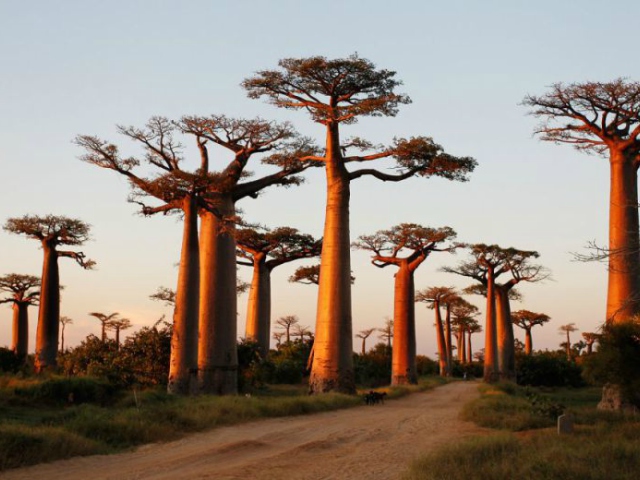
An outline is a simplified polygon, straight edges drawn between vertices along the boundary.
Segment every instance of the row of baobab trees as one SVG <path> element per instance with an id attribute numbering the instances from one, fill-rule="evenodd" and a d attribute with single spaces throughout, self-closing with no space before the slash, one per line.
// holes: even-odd
<path id="1" fill-rule="evenodd" d="M 250 98 L 264 98 L 278 108 L 305 110 L 326 135 L 322 148 L 296 133 L 291 124 L 232 118 L 223 115 L 185 116 L 177 120 L 154 116 L 143 128 L 119 126 L 118 132 L 142 147 L 142 156 L 123 155 L 118 146 L 95 136 L 79 135 L 75 141 L 85 152 L 82 161 L 113 171 L 130 181 L 131 197 L 145 215 L 179 212 L 185 225 L 176 294 L 169 391 L 186 395 L 195 382 L 198 392 L 223 394 L 237 392 L 236 311 L 236 265 L 238 201 L 256 197 L 267 187 L 298 185 L 307 168 L 325 168 L 327 196 L 321 255 L 314 354 L 310 380 L 310 393 L 332 391 L 355 392 L 352 357 L 352 335 L 349 215 L 350 182 L 365 177 L 391 182 L 436 176 L 454 181 L 466 181 L 476 165 L 474 158 L 453 156 L 428 137 L 396 138 L 389 146 L 379 146 L 364 139 L 343 137 L 343 127 L 367 116 L 395 116 L 400 106 L 411 102 L 408 96 L 395 92 L 401 84 L 393 71 L 376 68 L 371 62 L 356 55 L 331 61 L 323 57 L 281 59 L 276 69 L 259 71 L 241 83 Z M 607 84 L 555 85 L 547 95 L 524 99 L 535 115 L 560 124 L 545 123 L 539 130 L 545 140 L 570 143 L 584 149 L 610 153 L 612 172 L 610 247 L 615 254 L 610 259 L 607 318 L 629 318 L 636 310 L 640 296 L 636 173 L 640 149 L 640 85 L 620 80 Z M 471 259 L 447 271 L 475 280 L 477 291 L 487 298 L 485 333 L 485 380 L 514 377 L 514 342 L 509 303 L 516 293 L 514 286 L 523 281 L 539 281 L 547 275 L 542 267 L 533 263 L 538 253 L 482 244 L 466 245 Z M 413 272 L 431 252 L 453 248 L 451 228 L 432 229 L 405 223 L 369 238 L 361 237 L 354 245 L 370 250 L 378 267 L 396 266 L 395 339 L 402 344 L 394 352 L 398 382 L 414 381 L 415 335 Z M 57 343 L 59 284 L 55 282 L 58 257 L 72 257 L 86 269 L 92 265 L 80 252 L 57 251 L 59 245 L 81 245 L 87 237 L 89 226 L 78 220 L 59 217 L 51 229 L 38 219 L 28 216 L 8 221 L 5 229 L 41 240 L 45 253 L 38 330 L 50 345 Z M 423 230 L 434 237 L 421 247 L 394 242 L 405 232 Z M 36 347 L 36 367 L 39 371 L 55 364 L 55 345 Z M 191 140 L 199 151 L 198 168 L 185 170 L 185 151 L 178 136 Z M 250 178 L 246 167 L 258 157 L 276 170 L 258 178 Z M 386 170 L 369 166 L 378 159 L 392 159 L 393 167 Z"/>

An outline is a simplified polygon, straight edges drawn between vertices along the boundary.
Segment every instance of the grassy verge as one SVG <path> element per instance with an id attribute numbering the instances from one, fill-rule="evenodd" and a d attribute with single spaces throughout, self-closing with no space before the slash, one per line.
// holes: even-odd
<path id="1" fill-rule="evenodd" d="M 597 411 L 595 407 L 600 396 L 597 389 L 560 389 L 535 393 L 549 404 L 562 404 L 575 418 L 574 434 L 558 436 L 555 429 L 555 419 L 543 416 L 528 400 L 524 389 L 483 386 L 482 396 L 464 407 L 462 416 L 483 426 L 499 429 L 500 433 L 471 438 L 443 448 L 414 462 L 403 478 L 407 480 L 446 479 L 451 480 L 475 478 L 490 479 L 516 478 L 521 479 L 565 479 L 576 478 L 592 480 L 608 478 L 623 479 L 636 479 L 640 469 L 640 422 L 638 418 Z"/>
<path id="2" fill-rule="evenodd" d="M 273 386 L 258 394 L 222 397 L 206 396 L 183 398 L 168 395 L 158 391 L 116 393 L 102 382 L 92 379 L 67 379 L 53 378 L 46 382 L 0 377 L 0 470 L 18 467 L 80 455 L 111 453 L 145 443 L 174 440 L 185 434 L 257 419 L 314 413 L 362 405 L 362 397 L 337 394 L 310 396 L 306 395 L 306 386 Z M 387 388 L 388 398 L 398 398 L 412 392 L 427 390 L 443 383 L 439 378 L 424 378 L 415 386 Z"/>

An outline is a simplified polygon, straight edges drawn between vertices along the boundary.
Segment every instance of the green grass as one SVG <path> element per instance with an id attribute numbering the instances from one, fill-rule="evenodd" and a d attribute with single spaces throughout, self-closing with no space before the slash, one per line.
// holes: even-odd
<path id="1" fill-rule="evenodd" d="M 575 418 L 575 429 L 573 434 L 559 436 L 556 432 L 554 419 L 542 417 L 533 413 L 523 389 L 510 387 L 510 393 L 500 386 L 481 386 L 482 396 L 464 407 L 462 416 L 483 426 L 500 430 L 498 433 L 472 438 L 446 446 L 414 462 L 402 478 L 408 480 L 444 479 L 450 480 L 482 478 L 487 480 L 496 479 L 636 479 L 640 470 L 640 419 L 609 412 L 598 412 L 595 407 L 600 397 L 598 388 L 537 390 L 551 402 L 562 403 Z"/>
<path id="2" fill-rule="evenodd" d="M 145 443 L 174 440 L 186 434 L 263 418 L 308 414 L 363 405 L 362 397 L 337 394 L 307 396 L 307 387 L 302 385 L 273 385 L 260 394 L 219 397 L 214 396 L 182 397 L 170 396 L 162 391 L 127 392 L 116 395 L 95 379 L 63 379 L 54 377 L 44 381 L 40 380 L 0 377 L 0 470 L 82 455 L 112 453 Z M 388 391 L 388 399 L 397 398 L 416 391 L 428 390 L 445 382 L 438 378 L 424 378 L 415 386 L 392 387 L 378 391 Z M 69 392 L 74 392 L 74 404 L 69 404 Z M 85 403 L 77 404 L 79 398 L 86 399 Z"/>

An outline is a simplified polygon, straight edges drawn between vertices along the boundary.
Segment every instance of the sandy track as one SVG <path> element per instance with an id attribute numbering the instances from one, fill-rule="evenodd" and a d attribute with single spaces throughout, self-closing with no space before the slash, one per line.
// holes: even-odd
<path id="1" fill-rule="evenodd" d="M 461 406 L 478 395 L 475 382 L 455 382 L 424 393 L 414 394 L 382 405 L 361 407 L 312 415 L 263 420 L 234 426 L 219 428 L 209 432 L 191 435 L 175 442 L 143 446 L 132 452 L 106 456 L 79 457 L 1 473 L 1 479 L 93 480 L 102 479 L 118 480 L 131 479 L 305 479 L 364 479 L 371 480 L 396 479 L 413 458 L 441 444 L 484 431 L 474 425 L 457 419 Z"/>

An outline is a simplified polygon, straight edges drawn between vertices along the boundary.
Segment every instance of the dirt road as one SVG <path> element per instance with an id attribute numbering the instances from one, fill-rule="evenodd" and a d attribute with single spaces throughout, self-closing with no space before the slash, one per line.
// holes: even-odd
<path id="1" fill-rule="evenodd" d="M 413 458 L 441 444 L 454 441 L 468 435 L 483 432 L 480 428 L 457 418 L 462 405 L 477 396 L 477 384 L 473 382 L 455 382 L 425 393 L 415 394 L 381 405 L 361 407 L 312 415 L 264 420 L 216 429 L 210 432 L 192 435 L 175 442 L 143 446 L 132 452 L 106 456 L 81 457 L 0 473 L 2 479 L 92 480 L 157 479 L 264 479 L 285 480 L 356 479 L 377 480 L 398 478 Z"/>

